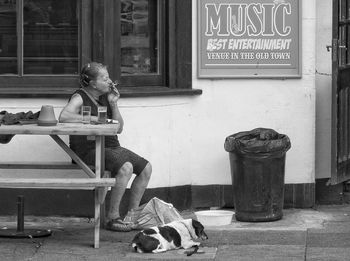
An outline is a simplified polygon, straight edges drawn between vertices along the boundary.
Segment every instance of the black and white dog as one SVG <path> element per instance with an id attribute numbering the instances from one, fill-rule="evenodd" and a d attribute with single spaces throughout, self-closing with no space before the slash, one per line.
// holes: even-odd
<path id="1" fill-rule="evenodd" d="M 183 219 L 185 220 L 174 221 L 170 223 L 157 227 L 153 227 L 143 230 L 136 234 L 132 242 L 132 246 L 135 252 L 144 253 L 158 253 L 173 249 L 177 249 L 181 248 L 188 249 L 192 247 L 198 248 L 200 244 L 199 242 L 195 242 L 191 239 L 200 239 L 204 240 L 209 238 L 204 231 L 204 226 L 199 222 L 195 220 L 191 219 Z"/>

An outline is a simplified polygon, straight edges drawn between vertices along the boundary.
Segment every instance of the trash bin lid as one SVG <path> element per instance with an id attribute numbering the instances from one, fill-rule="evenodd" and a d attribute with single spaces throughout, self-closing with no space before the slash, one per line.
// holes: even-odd
<path id="1" fill-rule="evenodd" d="M 226 138 L 224 146 L 225 150 L 229 152 L 234 152 L 242 154 L 272 154 L 277 152 L 280 153 L 284 153 L 290 149 L 291 145 L 290 140 L 288 136 L 284 134 L 280 134 L 273 129 L 263 128 L 257 128 L 250 131 L 245 131 L 234 134 L 227 137 Z"/>

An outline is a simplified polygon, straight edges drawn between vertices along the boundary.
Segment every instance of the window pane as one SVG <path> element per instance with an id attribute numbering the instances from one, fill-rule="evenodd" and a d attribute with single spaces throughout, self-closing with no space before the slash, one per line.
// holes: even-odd
<path id="1" fill-rule="evenodd" d="M 159 65 L 158 60 L 158 40 L 157 27 L 158 21 L 157 0 L 121 0 L 121 69 L 122 75 L 130 75 L 151 74 L 158 73 L 158 69 Z"/>
<path id="2" fill-rule="evenodd" d="M 0 0 L 0 74 L 17 74 L 17 45 L 16 22 L 16 0 Z"/>
<path id="3" fill-rule="evenodd" d="M 78 74 L 78 30 L 77 1 L 69 0 L 24 0 L 23 14 L 24 24 L 23 31 L 24 29 L 23 50 L 24 54 L 23 61 L 23 66 L 24 74 Z"/>

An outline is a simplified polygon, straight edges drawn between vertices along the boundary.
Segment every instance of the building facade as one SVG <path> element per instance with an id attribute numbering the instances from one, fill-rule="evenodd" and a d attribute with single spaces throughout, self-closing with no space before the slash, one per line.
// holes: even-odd
<path id="1" fill-rule="evenodd" d="M 180 208 L 222 206 L 232 206 L 231 176 L 228 154 L 224 149 L 225 138 L 234 133 L 260 127 L 271 128 L 290 137 L 292 147 L 287 153 L 285 172 L 285 207 L 312 207 L 317 199 L 317 181 L 321 180 L 323 200 L 327 190 L 324 185 L 331 176 L 331 146 L 332 68 L 331 54 L 325 47 L 332 42 L 332 1 L 320 0 L 299 1 L 300 5 L 298 23 L 300 31 L 298 41 L 300 60 L 298 77 L 225 77 L 200 77 L 199 44 L 199 18 L 201 1 L 176 0 L 166 1 L 159 0 L 85 1 L 52 1 L 26 0 L 8 1 L 2 0 L 0 4 L 1 15 L 0 36 L 0 109 L 11 112 L 28 111 L 37 111 L 45 104 L 53 105 L 57 117 L 73 91 L 78 87 L 79 67 L 92 60 L 107 63 L 111 78 L 119 80 L 121 93 L 120 106 L 125 122 L 123 133 L 119 137 L 122 144 L 149 159 L 153 167 L 153 174 L 145 197 L 158 196 Z M 56 206 L 61 205 L 59 214 L 88 214 L 90 210 L 83 198 L 90 192 L 63 191 L 58 192 L 29 190 L 13 191 L 1 189 L 1 204 L 7 207 L 3 212 L 10 213 L 15 209 L 15 194 L 24 193 L 30 202 L 37 202 L 29 207 L 33 213 L 51 214 L 56 212 L 42 206 L 47 201 L 55 202 Z M 0 145 L 0 154 L 3 161 L 19 160 L 56 162 L 71 160 L 47 137 L 28 137 L 24 136 L 14 136 L 10 143 Z M 58 171 L 40 172 L 17 170 L 1 170 L 1 176 L 13 175 L 59 175 Z M 258 1 L 279 5 L 285 1 L 271 1 Z M 73 212 L 67 205 L 77 206 Z M 82 175 L 77 171 L 68 175 Z M 38 204 L 37 198 L 44 202 Z"/>

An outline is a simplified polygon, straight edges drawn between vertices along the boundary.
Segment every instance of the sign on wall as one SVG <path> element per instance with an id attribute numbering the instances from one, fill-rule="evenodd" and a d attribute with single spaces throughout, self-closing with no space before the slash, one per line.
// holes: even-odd
<path id="1" fill-rule="evenodd" d="M 198 0 L 198 78 L 205 78 L 284 78 L 294 78 L 301 77 L 301 31 L 300 27 L 301 11 L 301 0 Z"/>

